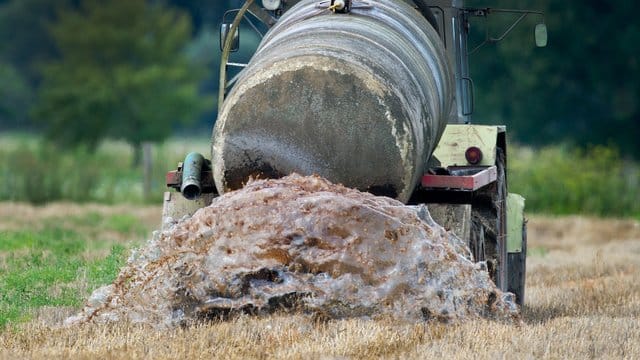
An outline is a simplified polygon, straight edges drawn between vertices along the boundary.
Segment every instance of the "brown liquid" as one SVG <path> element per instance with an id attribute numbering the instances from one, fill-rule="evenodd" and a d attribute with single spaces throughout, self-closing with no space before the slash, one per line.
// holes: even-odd
<path id="1" fill-rule="evenodd" d="M 333 184 L 319 177 L 304 177 L 294 174 L 281 179 L 252 181 L 242 189 L 217 198 L 211 206 L 199 210 L 190 218 L 182 220 L 161 233 L 157 232 L 145 247 L 134 253 L 114 284 L 95 291 L 84 310 L 67 322 L 126 320 L 169 326 L 225 316 L 239 312 L 263 314 L 285 309 L 319 314 L 330 318 L 391 316 L 396 319 L 418 321 L 435 319 L 446 322 L 482 317 L 505 319 L 517 319 L 518 311 L 511 295 L 499 292 L 479 263 L 474 263 L 465 244 L 433 222 L 424 207 L 408 207 L 393 199 L 375 196 Z"/>

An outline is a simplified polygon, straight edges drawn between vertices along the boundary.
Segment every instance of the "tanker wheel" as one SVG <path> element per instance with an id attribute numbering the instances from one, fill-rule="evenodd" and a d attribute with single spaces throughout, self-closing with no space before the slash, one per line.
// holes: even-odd
<path id="1" fill-rule="evenodd" d="M 474 195 L 474 199 L 472 203 L 472 228 L 475 234 L 472 239 L 479 239 L 480 243 L 472 245 L 472 247 L 484 249 L 484 259 L 487 263 L 487 269 L 491 278 L 499 289 L 506 292 L 508 288 L 508 261 L 506 243 L 506 201 L 507 191 L 505 171 L 505 158 L 503 149 L 498 148 L 496 154 L 497 178 L 495 182 L 477 191 Z M 476 258 L 476 262 L 483 260 L 481 256 Z"/>
<path id="2" fill-rule="evenodd" d="M 523 222 L 522 235 L 522 251 L 519 253 L 508 253 L 508 280 L 509 282 L 508 291 L 514 293 L 516 297 L 516 303 L 522 307 L 524 305 L 525 295 L 526 260 L 527 244 L 527 227 L 526 222 Z"/>

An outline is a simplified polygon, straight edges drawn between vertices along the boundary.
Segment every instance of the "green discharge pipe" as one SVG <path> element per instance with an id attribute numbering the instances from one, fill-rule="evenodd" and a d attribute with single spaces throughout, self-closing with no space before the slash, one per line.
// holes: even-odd
<path id="1" fill-rule="evenodd" d="M 201 195 L 202 189 L 201 183 L 202 171 L 205 161 L 204 156 L 196 152 L 190 152 L 185 158 L 183 163 L 181 191 L 184 197 L 189 200 L 195 200 Z"/>

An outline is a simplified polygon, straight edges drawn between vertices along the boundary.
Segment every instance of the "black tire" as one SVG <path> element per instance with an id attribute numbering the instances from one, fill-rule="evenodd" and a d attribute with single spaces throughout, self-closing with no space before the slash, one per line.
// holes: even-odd
<path id="1" fill-rule="evenodd" d="M 522 307 L 524 305 L 525 297 L 526 260 L 527 244 L 527 232 L 526 221 L 523 222 L 522 237 L 522 251 L 519 253 L 512 253 L 508 254 L 508 291 L 514 294 L 516 298 L 516 303 Z"/>
<path id="2" fill-rule="evenodd" d="M 482 239 L 482 244 L 470 244 L 472 248 L 482 248 L 484 255 L 484 260 L 478 257 L 476 261 L 486 260 L 490 277 L 501 291 L 508 291 L 508 259 L 506 245 L 506 199 L 507 193 L 504 151 L 499 147 L 496 152 L 496 165 L 498 172 L 497 181 L 477 191 L 474 195 L 474 199 L 472 203 L 472 229 L 475 233 L 482 227 L 483 236 L 472 236 L 472 240 L 478 238 Z"/>

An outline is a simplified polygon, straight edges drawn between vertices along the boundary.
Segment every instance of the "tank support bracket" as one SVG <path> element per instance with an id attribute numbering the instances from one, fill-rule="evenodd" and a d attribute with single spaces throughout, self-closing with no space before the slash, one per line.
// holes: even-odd
<path id="1" fill-rule="evenodd" d="M 471 173 L 464 168 L 466 171 L 459 175 L 455 175 L 456 171 L 461 169 L 451 168 L 447 169 L 454 175 L 445 175 L 425 174 L 422 178 L 421 185 L 426 189 L 451 189 L 469 191 L 474 191 L 497 180 L 497 170 L 496 166 L 483 167 L 485 168 L 476 169 L 477 172 Z"/>

